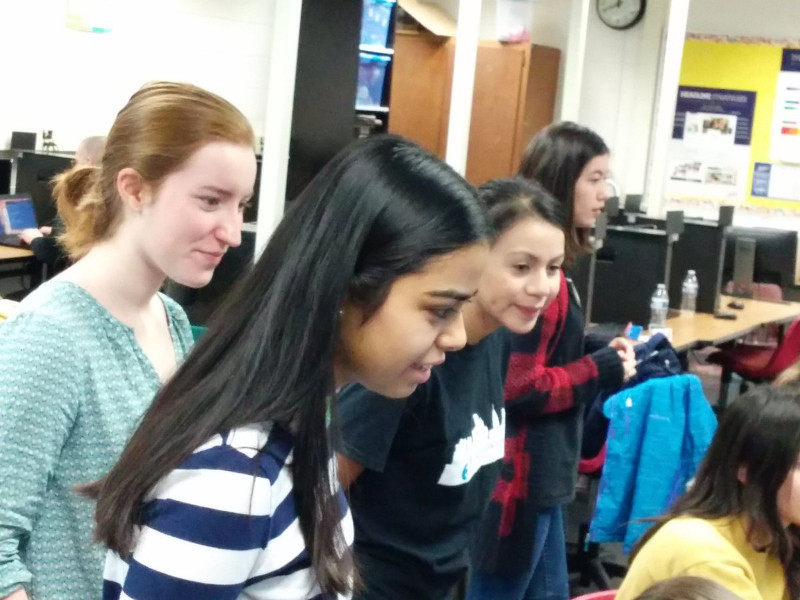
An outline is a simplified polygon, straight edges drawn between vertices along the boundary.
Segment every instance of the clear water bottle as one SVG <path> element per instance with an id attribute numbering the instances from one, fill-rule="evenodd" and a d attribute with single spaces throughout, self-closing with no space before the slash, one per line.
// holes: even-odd
<path id="1" fill-rule="evenodd" d="M 695 312 L 696 308 L 696 303 L 698 291 L 698 281 L 695 271 L 690 269 L 687 273 L 683 281 L 682 287 L 681 306 L 681 311 Z"/>
<path id="2" fill-rule="evenodd" d="M 648 329 L 652 331 L 653 329 L 666 327 L 666 322 L 669 305 L 669 301 L 667 289 L 665 284 L 659 283 L 651 299 L 651 317 Z"/>

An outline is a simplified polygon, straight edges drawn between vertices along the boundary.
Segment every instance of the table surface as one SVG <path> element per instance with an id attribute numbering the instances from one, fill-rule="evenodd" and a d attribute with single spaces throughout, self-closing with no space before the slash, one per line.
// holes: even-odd
<path id="1" fill-rule="evenodd" d="M 685 313 L 667 320 L 667 326 L 672 327 L 672 344 L 679 351 L 700 346 L 721 344 L 741 337 L 763 325 L 770 324 L 784 324 L 800 318 L 800 302 L 771 302 L 722 296 L 720 304 L 723 311 L 731 312 L 737 315 L 736 320 L 718 319 L 708 313 Z M 728 308 L 727 303 L 734 299 L 742 302 L 744 308 L 739 310 Z"/>
<path id="2" fill-rule="evenodd" d="M 0 246 L 0 261 L 7 260 L 16 260 L 26 258 L 30 258 L 34 255 L 29 249 L 10 247 L 12 246 Z"/>

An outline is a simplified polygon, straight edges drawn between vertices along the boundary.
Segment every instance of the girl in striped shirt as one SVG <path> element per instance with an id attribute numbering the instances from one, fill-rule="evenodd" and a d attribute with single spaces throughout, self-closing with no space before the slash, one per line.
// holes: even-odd
<path id="1" fill-rule="evenodd" d="M 334 390 L 352 381 L 388 397 L 403 398 L 429 378 L 431 366 L 444 360 L 445 352 L 460 349 L 466 342 L 460 307 L 474 294 L 486 257 L 486 227 L 473 188 L 442 162 L 414 144 L 388 135 L 353 143 L 330 162 L 293 203 L 254 268 L 211 321 L 208 333 L 157 397 L 110 474 L 86 490 L 97 499 L 97 539 L 110 547 L 105 573 L 104 599 L 281 599 L 332 598 L 350 595 L 354 579 L 351 555 L 352 525 L 345 500 L 336 483 L 326 417 L 335 419 Z"/>

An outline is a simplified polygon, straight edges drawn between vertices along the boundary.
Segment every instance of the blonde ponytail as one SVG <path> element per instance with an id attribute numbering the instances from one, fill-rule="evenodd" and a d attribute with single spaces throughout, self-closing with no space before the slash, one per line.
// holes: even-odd
<path id="1" fill-rule="evenodd" d="M 67 171 L 56 176 L 53 180 L 53 191 L 58 212 L 65 226 L 65 231 L 59 238 L 59 242 L 66 250 L 72 260 L 77 260 L 87 253 L 94 243 L 106 237 L 114 228 L 115 223 L 120 217 L 121 208 L 117 202 L 103 202 L 99 194 L 100 172 L 99 167 L 84 167 Z"/>

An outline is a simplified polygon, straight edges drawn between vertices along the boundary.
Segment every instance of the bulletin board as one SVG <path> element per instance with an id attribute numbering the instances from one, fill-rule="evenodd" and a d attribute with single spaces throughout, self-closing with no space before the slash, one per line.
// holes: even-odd
<path id="1" fill-rule="evenodd" d="M 700 198 L 765 210 L 800 211 L 800 151 L 800 129 L 795 130 L 788 120 L 793 114 L 794 104 L 800 97 L 791 96 L 800 76 L 800 41 L 770 40 L 689 35 L 685 41 L 676 108 L 675 130 L 670 148 L 666 190 L 669 200 Z M 800 122 L 800 102 L 796 119 Z"/>

